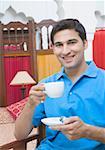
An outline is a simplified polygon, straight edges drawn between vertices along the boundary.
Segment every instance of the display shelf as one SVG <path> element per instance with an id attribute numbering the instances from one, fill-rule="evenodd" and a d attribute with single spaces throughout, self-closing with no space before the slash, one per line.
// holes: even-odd
<path id="1" fill-rule="evenodd" d="M 0 23 L 0 72 L 2 72 L 2 75 L 0 75 L 0 90 L 1 88 L 0 97 L 0 105 L 2 106 L 6 106 L 9 99 L 6 92 L 12 87 L 8 86 L 13 76 L 12 70 L 18 66 L 17 71 L 21 69 L 22 70 L 26 69 L 23 67 L 27 67 L 30 71 L 30 73 L 34 78 L 36 82 L 37 82 L 44 77 L 45 77 L 57 71 L 60 67 L 61 66 L 56 59 L 56 58 L 53 53 L 53 50 L 49 49 L 50 39 L 50 33 L 53 26 L 56 22 L 50 19 L 48 20 L 44 20 L 38 23 L 34 22 L 35 21 L 30 21 L 26 24 L 24 24 L 20 22 L 11 22 L 7 24 Z M 11 95 L 14 93 L 12 90 Z M 15 66 L 14 63 L 18 63 Z M 6 69 L 5 66 L 9 66 Z M 56 65 L 56 67 L 53 66 Z M 8 76 L 6 75 L 9 74 Z M 8 84 L 7 82 L 8 79 Z"/>
<path id="2" fill-rule="evenodd" d="M 11 103 L 13 103 L 19 100 L 21 100 L 21 97 L 17 94 L 17 99 L 14 98 L 16 96 L 15 94 L 14 97 L 11 96 L 15 92 L 14 87 L 10 87 L 10 84 L 9 84 L 11 80 L 17 71 L 21 70 L 25 70 L 29 72 L 34 78 L 36 80 L 37 80 L 37 76 L 35 73 L 36 69 L 33 68 L 38 68 L 34 65 L 36 65 L 34 59 L 35 53 L 33 57 L 33 45 L 34 45 L 35 48 L 35 44 L 33 44 L 34 40 L 33 42 L 33 36 L 36 34 L 31 30 L 34 29 L 34 25 L 33 21 L 30 21 L 26 24 L 24 24 L 20 22 L 11 22 L 7 24 L 0 23 L 0 46 L 1 44 L 0 51 L 0 72 L 2 72 L 2 75 L 0 75 L 0 90 L 1 88 L 0 97 L 0 104 L 1 106 L 5 106 Z M 12 98 L 13 100 L 10 99 Z"/>

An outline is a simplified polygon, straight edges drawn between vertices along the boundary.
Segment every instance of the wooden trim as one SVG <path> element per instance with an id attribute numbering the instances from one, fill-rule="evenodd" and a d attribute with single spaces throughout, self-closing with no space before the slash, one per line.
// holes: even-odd
<path id="1" fill-rule="evenodd" d="M 3 49 L 1 54 L 0 52 L 0 56 L 6 56 L 8 57 L 15 56 L 13 57 L 18 56 L 30 56 L 31 54 L 31 50 L 29 51 L 30 50 L 25 51 L 21 50 L 15 51 L 4 51 Z"/>
<path id="2" fill-rule="evenodd" d="M 28 53 L 24 53 L 18 52 L 20 53 L 11 53 L 1 54 L 5 57 L 12 57 L 25 56 L 30 56 L 32 54 Z"/>
<path id="3" fill-rule="evenodd" d="M 13 148 L 13 150 L 26 150 L 26 144 L 31 141 L 39 138 L 39 134 L 34 134 L 36 135 L 32 135 L 28 137 L 27 138 L 20 141 L 17 141 L 17 140 L 6 144 L 1 146 L 0 145 L 0 150 L 7 150 Z"/>
<path id="4" fill-rule="evenodd" d="M 3 58 L 4 57 L 0 56 L 0 106 L 6 106 L 6 96 L 5 91 L 6 93 L 5 82 L 4 71 L 4 67 Z"/>
<path id="5" fill-rule="evenodd" d="M 29 24 L 29 35 L 30 39 L 28 40 L 30 40 L 29 45 L 29 49 L 31 49 L 30 54 L 31 52 L 31 64 L 30 68 L 31 66 L 31 71 L 34 78 L 36 82 L 38 81 L 37 72 L 37 63 L 36 50 L 35 51 L 36 45 L 36 40 L 35 42 L 36 36 L 35 25 L 33 21 L 30 21 Z"/>
<path id="6" fill-rule="evenodd" d="M 6 96 L 5 91 L 6 93 L 5 80 L 4 68 L 3 55 L 3 50 L 1 45 L 0 50 L 0 106 L 5 106 L 6 104 Z M 0 22 L 0 44 L 1 44 L 3 39 L 2 38 L 2 25 Z"/>
<path id="7" fill-rule="evenodd" d="M 3 28 L 1 29 L 5 28 L 9 29 L 12 28 L 17 29 L 19 27 L 23 28 L 22 29 L 26 27 L 28 27 L 28 23 L 26 24 L 25 24 L 21 22 L 18 21 L 14 22 L 9 22 L 9 23 L 5 25 L 3 23 Z"/>
<path id="8" fill-rule="evenodd" d="M 36 50 L 37 55 L 48 55 L 53 54 L 53 50 L 49 49 L 46 50 L 46 49 L 42 50 Z"/>

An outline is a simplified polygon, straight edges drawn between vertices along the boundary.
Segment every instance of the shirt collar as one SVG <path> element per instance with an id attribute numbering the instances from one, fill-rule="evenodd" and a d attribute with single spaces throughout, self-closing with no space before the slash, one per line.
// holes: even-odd
<path id="1" fill-rule="evenodd" d="M 89 65 L 87 70 L 85 71 L 83 75 L 90 77 L 96 77 L 97 75 L 98 68 L 97 67 L 93 61 L 88 61 L 87 64 Z M 62 67 L 60 71 L 58 73 L 56 77 L 57 80 L 63 76 L 65 76 L 64 67 Z"/>
<path id="2" fill-rule="evenodd" d="M 87 69 L 84 73 L 83 75 L 90 77 L 96 77 L 97 75 L 98 69 L 94 62 L 92 61 L 89 62 L 88 60 L 87 64 L 89 65 Z"/>
<path id="3" fill-rule="evenodd" d="M 60 71 L 58 73 L 56 77 L 57 80 L 63 76 L 64 76 L 64 67 L 62 67 Z"/>

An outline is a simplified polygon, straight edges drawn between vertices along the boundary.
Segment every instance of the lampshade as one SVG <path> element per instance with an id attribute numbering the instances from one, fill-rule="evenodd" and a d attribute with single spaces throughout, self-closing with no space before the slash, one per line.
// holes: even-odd
<path id="1" fill-rule="evenodd" d="M 11 85 L 21 85 L 34 84 L 36 83 L 33 79 L 29 74 L 27 71 L 21 71 L 17 72 L 10 84 Z"/>

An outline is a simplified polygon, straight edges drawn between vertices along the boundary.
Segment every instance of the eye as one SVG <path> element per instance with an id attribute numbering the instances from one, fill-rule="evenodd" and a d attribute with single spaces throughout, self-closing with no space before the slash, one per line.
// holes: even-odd
<path id="1" fill-rule="evenodd" d="M 68 45 L 77 43 L 77 41 L 68 41 L 67 43 Z"/>
<path id="2" fill-rule="evenodd" d="M 63 44 L 61 43 L 55 43 L 54 46 L 58 48 L 63 46 Z"/>

